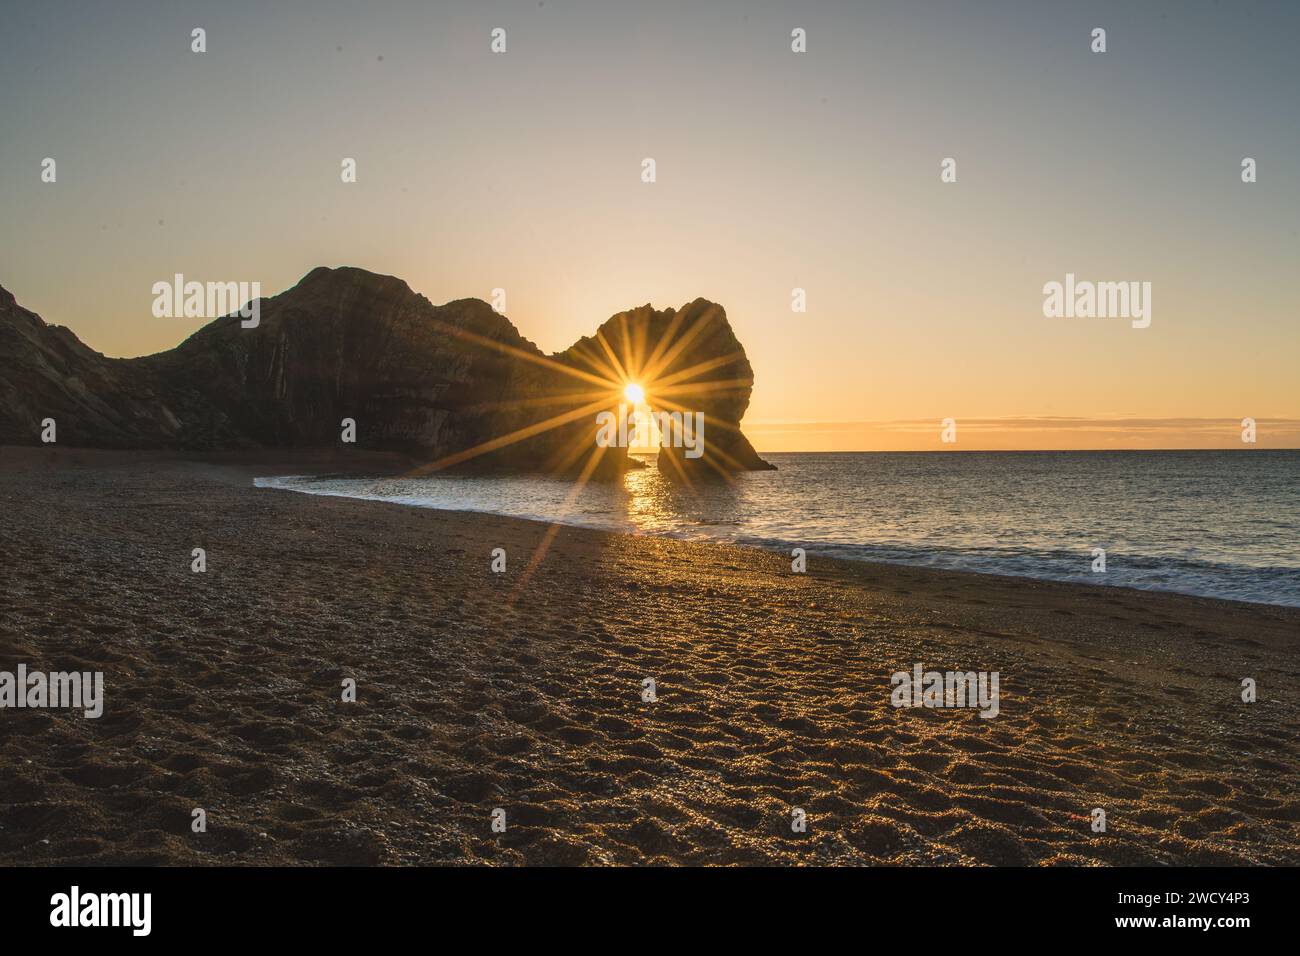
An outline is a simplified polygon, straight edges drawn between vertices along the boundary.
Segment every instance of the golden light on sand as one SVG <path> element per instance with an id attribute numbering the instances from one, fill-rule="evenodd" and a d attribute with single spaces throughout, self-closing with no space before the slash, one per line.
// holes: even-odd
<path id="1" fill-rule="evenodd" d="M 642 386 L 636 383 L 628 383 L 624 389 L 624 396 L 631 404 L 638 405 L 645 403 L 645 392 Z"/>

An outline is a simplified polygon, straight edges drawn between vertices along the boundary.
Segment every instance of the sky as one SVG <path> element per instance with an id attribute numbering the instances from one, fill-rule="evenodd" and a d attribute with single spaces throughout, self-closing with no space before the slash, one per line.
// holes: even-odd
<path id="1" fill-rule="evenodd" d="M 576 2 L 228 2 L 2 3 L 0 64 L 0 281 L 21 303 L 109 356 L 138 356 L 175 346 L 204 322 L 153 316 L 153 284 L 179 274 L 196 281 L 259 281 L 266 296 L 290 287 L 315 266 L 352 265 L 400 277 L 435 303 L 506 290 L 506 315 L 546 352 L 560 351 L 614 313 L 646 303 L 668 309 L 702 296 L 723 304 L 757 376 L 744 428 L 760 451 L 1003 448 L 1300 447 L 1300 54 L 1300 3 Z M 1081 280 L 1151 282 L 1150 327 L 1135 329 L 1127 318 L 1044 317 L 1044 286 L 1071 273 Z M 1257 444 L 1240 441 L 1244 417 L 1257 420 Z M 957 443 L 941 445 L 941 422 L 955 420 Z M 342 159 L 356 159 L 356 183 L 341 182 Z M 1257 182 L 1242 183 L 1242 158 L 1256 160 Z M 491 52 L 491 30 L 506 30 L 506 53 Z M 207 52 L 191 51 L 193 28 L 206 30 Z M 44 158 L 56 159 L 56 182 L 41 181 Z M 793 29 L 806 30 L 806 52 L 791 51 Z M 1106 52 L 1091 51 L 1095 27 L 1106 29 Z M 955 159 L 956 182 L 940 181 L 944 159 Z M 793 289 L 805 290 L 806 312 L 791 310 Z M 656 181 L 642 182 L 644 158 L 655 159 Z"/>

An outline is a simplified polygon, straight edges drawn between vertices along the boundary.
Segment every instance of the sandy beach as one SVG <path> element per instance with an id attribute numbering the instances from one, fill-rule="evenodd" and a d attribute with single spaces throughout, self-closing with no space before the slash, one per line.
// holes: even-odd
<path id="1" fill-rule="evenodd" d="M 806 575 L 791 574 L 788 555 L 549 526 L 532 522 L 253 488 L 254 476 L 341 470 L 330 456 L 190 460 L 162 455 L 0 447 L 0 667 L 104 672 L 104 715 L 96 720 L 68 710 L 0 709 L 0 864 L 1169 864 L 1178 865 L 1300 863 L 1299 610 L 1146 592 L 811 558 Z M 891 707 L 891 673 L 923 667 L 999 672 L 1000 712 Z M 507 572 L 491 573 L 492 549 L 506 549 Z M 1254 678 L 1260 699 L 1243 703 L 1241 680 Z M 207 572 L 191 572 L 194 547 L 206 549 Z M 791 832 L 792 809 L 806 811 L 807 832 Z M 1107 832 L 1092 832 L 1092 809 L 1106 810 Z M 341 701 L 344 679 L 356 679 L 357 702 Z M 191 831 L 194 809 L 206 810 L 207 832 Z M 493 809 L 505 810 L 505 832 L 492 831 Z M 644 679 L 654 679 L 657 701 L 642 701 Z"/>

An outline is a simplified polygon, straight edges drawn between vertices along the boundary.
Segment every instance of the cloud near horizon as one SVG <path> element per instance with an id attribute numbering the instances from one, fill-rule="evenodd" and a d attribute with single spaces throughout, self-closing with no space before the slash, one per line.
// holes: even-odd
<path id="1" fill-rule="evenodd" d="M 744 429 L 760 452 L 823 451 L 1105 450 L 1284 449 L 1300 448 L 1300 418 L 1256 418 L 1256 443 L 1242 442 L 1243 420 L 1223 418 L 1094 418 L 1063 416 L 987 418 L 954 416 L 957 427 L 957 442 L 942 442 L 943 421 L 914 419 L 882 421 L 744 421 Z"/>

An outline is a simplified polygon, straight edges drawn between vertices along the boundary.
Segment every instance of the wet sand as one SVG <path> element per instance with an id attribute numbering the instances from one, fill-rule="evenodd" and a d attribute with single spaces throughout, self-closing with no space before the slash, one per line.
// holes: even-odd
<path id="1" fill-rule="evenodd" d="M 0 447 L 0 669 L 104 671 L 105 713 L 97 720 L 64 710 L 0 709 L 0 864 L 1300 864 L 1299 610 L 1115 589 L 810 558 L 807 575 L 792 574 L 788 557 L 758 550 L 657 539 L 253 488 L 253 476 L 341 470 L 329 455 L 180 460 L 157 455 Z M 1000 714 L 988 721 L 971 709 L 893 708 L 889 675 L 915 666 L 1000 673 Z M 1257 680 L 1259 701 L 1242 703 L 1241 678 Z M 206 548 L 207 573 L 191 572 L 193 547 Z M 507 549 L 507 573 L 490 572 L 495 547 Z M 191 832 L 193 809 L 207 811 L 207 833 Z M 806 811 L 807 832 L 791 832 L 792 808 Z M 1092 809 L 1106 810 L 1106 833 L 1091 830 Z M 356 679 L 357 702 L 341 701 L 344 679 Z M 642 701 L 643 679 L 656 681 L 657 702 Z M 492 832 L 493 809 L 505 810 L 505 833 Z"/>

